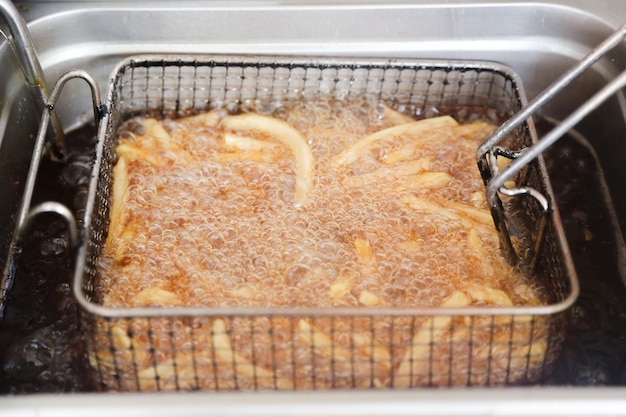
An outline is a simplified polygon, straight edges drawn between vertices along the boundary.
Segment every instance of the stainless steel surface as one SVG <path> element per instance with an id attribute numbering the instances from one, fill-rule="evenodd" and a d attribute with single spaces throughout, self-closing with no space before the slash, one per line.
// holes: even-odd
<path id="1" fill-rule="evenodd" d="M 619 0 L 522 2 L 460 0 L 452 2 L 421 1 L 384 3 L 371 1 L 317 2 L 271 2 L 267 1 L 227 2 L 20 2 L 48 81 L 53 80 L 68 69 L 82 68 L 95 75 L 102 86 L 116 62 L 134 53 L 254 53 L 489 60 L 501 62 L 513 68 L 521 76 L 529 97 L 533 97 L 626 20 L 626 4 Z M 0 407 L 4 412 L 22 415 L 120 414 L 129 411 L 151 415 L 195 414 L 236 415 L 333 415 L 596 415 L 626 415 L 625 389 L 551 388 L 539 387 L 509 390 L 461 391 L 423 391 L 370 393 L 262 394 L 217 397 L 204 394 L 169 396 L 113 396 L 79 395 L 0 398 Z M 622 231 L 626 221 L 626 199 L 624 129 L 624 97 L 620 93 L 577 126 L 590 139 L 603 167 L 608 188 Z M 7 149 L 15 150 L 2 165 L 16 167 L 10 172 L 24 170 L 23 161 L 31 157 L 18 137 L 33 138 L 31 112 L 15 110 L 33 106 L 13 78 L 0 80 L 3 96 L 0 129 L 3 137 L 1 158 L 7 158 Z M 560 120 L 625 67 L 624 45 L 617 49 L 566 90 L 565 95 L 547 105 L 542 113 Z M 91 105 L 81 88 L 69 88 L 63 95 L 60 116 L 66 129 L 83 123 L 90 118 Z M 15 60 L 3 45 L 3 68 L 18 68 Z M 8 195 L 2 210 L 11 213 L 16 192 Z M 7 189 L 20 188 L 7 181 Z M 623 264 L 623 252 L 615 256 Z M 21 121 L 17 126 L 8 119 Z"/>

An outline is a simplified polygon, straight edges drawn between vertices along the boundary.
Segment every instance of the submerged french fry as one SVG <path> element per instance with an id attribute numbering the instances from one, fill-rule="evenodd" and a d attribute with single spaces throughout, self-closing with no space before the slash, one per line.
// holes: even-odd
<path id="1" fill-rule="evenodd" d="M 504 291 L 497 289 L 486 287 L 481 287 L 471 286 L 467 288 L 467 292 L 473 301 L 485 302 L 486 303 L 497 306 L 513 306 L 513 303 L 511 299 Z"/>
<path id="2" fill-rule="evenodd" d="M 428 353 L 432 344 L 436 342 L 442 334 L 448 331 L 452 320 L 453 316 L 437 316 L 427 319 L 414 336 L 410 347 L 405 354 L 399 366 L 396 371 L 396 376 L 394 379 L 394 387 L 399 388 L 407 388 L 413 385 L 414 381 L 419 378 L 425 376 L 425 372 L 428 362 Z M 470 305 L 471 301 L 462 291 L 455 291 L 447 298 L 442 302 L 442 307 L 465 307 Z"/>
<path id="3" fill-rule="evenodd" d="M 224 132 L 223 136 L 224 138 L 224 143 L 229 147 L 235 149 L 249 151 L 266 151 L 276 146 L 273 143 L 253 138 L 253 137 L 237 135 L 229 132 Z"/>
<path id="4" fill-rule="evenodd" d="M 414 209 L 434 212 L 451 219 L 465 223 L 469 222 L 484 226 L 487 225 L 492 227 L 493 221 L 491 215 L 488 211 L 479 209 L 461 202 L 455 201 L 445 201 L 445 203 L 437 201 L 434 198 L 429 200 L 421 197 L 407 195 L 402 199 L 408 206 Z"/>
<path id="5" fill-rule="evenodd" d="M 357 237 L 354 241 L 354 246 L 356 250 L 359 260 L 362 264 L 371 266 L 375 264 L 375 259 L 372 247 L 368 239 L 363 237 Z"/>
<path id="6" fill-rule="evenodd" d="M 124 208 L 129 198 L 128 193 L 129 181 L 127 164 L 125 158 L 120 157 L 113 169 L 113 175 L 114 179 L 113 184 L 109 219 L 110 219 L 109 227 L 105 249 L 106 253 L 112 255 L 117 259 L 121 259 L 126 246 L 116 241 L 125 233 L 129 233 L 125 227 L 127 223 L 127 217 L 125 213 Z"/>
<path id="7" fill-rule="evenodd" d="M 134 298 L 134 304 L 139 307 L 152 306 L 150 305 L 159 306 L 167 306 L 182 305 L 182 302 L 179 296 L 169 291 L 167 291 L 157 287 L 149 287 L 138 293 Z"/>
<path id="8" fill-rule="evenodd" d="M 406 114 L 400 112 L 384 104 L 381 107 L 383 118 L 389 121 L 393 124 L 396 125 L 414 122 L 415 120 L 410 116 Z"/>
<path id="9" fill-rule="evenodd" d="M 378 142 L 385 140 L 390 140 L 397 137 L 406 136 L 411 136 L 414 140 L 419 141 L 420 135 L 427 135 L 434 130 L 446 127 L 459 125 L 452 117 L 446 116 L 427 119 L 399 125 L 384 129 L 362 138 L 349 148 L 337 155 L 333 159 L 333 163 L 338 166 L 345 166 L 351 164 L 361 157 L 365 152 Z"/>
<path id="10" fill-rule="evenodd" d="M 294 381 L 284 378 L 278 376 L 273 372 L 261 366 L 252 363 L 245 358 L 233 349 L 230 339 L 227 334 L 225 321 L 221 319 L 214 319 L 212 326 L 211 336 L 210 339 L 220 366 L 226 368 L 232 367 L 235 374 L 239 376 L 254 379 L 258 385 L 270 388 L 275 387 L 281 389 L 294 389 Z"/>
<path id="11" fill-rule="evenodd" d="M 252 113 L 247 113 L 235 116 L 228 116 L 223 119 L 220 124 L 224 129 L 229 129 L 234 131 L 257 132 L 279 141 L 290 148 L 294 156 L 297 176 L 296 180 L 295 203 L 298 205 L 306 200 L 313 187 L 313 156 L 310 148 L 302 134 L 284 121 L 275 118 Z"/>

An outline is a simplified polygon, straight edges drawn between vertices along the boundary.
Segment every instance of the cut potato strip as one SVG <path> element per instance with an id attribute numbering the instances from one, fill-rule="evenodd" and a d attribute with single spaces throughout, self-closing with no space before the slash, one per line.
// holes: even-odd
<path id="1" fill-rule="evenodd" d="M 380 298 L 371 292 L 366 290 L 364 290 L 360 292 L 358 299 L 360 304 L 366 306 L 376 306 L 381 304 L 381 302 Z"/>
<path id="2" fill-rule="evenodd" d="M 436 201 L 410 195 L 403 196 L 403 201 L 410 207 L 417 210 L 421 210 L 435 212 L 452 220 L 456 220 L 466 224 L 468 220 L 479 225 L 488 226 L 492 227 L 493 221 L 491 214 L 487 211 L 470 206 L 461 202 L 447 200 L 441 204 Z"/>
<path id="3" fill-rule="evenodd" d="M 373 359 L 377 366 L 381 366 L 388 371 L 392 365 L 392 358 L 389 349 L 379 344 L 371 337 L 370 333 L 364 332 L 354 332 L 352 336 L 353 343 L 356 349 L 363 353 L 367 357 Z"/>
<path id="4" fill-rule="evenodd" d="M 404 179 L 411 176 L 422 173 L 431 169 L 433 163 L 430 158 L 420 158 L 420 159 L 397 164 L 392 167 L 383 165 L 374 171 L 363 174 L 346 177 L 344 184 L 351 187 L 365 187 L 369 186 L 373 183 L 378 183 L 382 182 L 387 184 L 397 179 Z"/>
<path id="5" fill-rule="evenodd" d="M 247 113 L 241 115 L 225 117 L 220 124 L 224 129 L 229 129 L 235 131 L 256 132 L 279 141 L 290 148 L 294 156 L 296 167 L 296 176 L 295 203 L 299 205 L 306 200 L 313 187 L 313 157 L 312 152 L 303 135 L 294 128 L 285 122 L 275 118 L 252 113 Z"/>
<path id="6" fill-rule="evenodd" d="M 375 144 L 383 140 L 390 140 L 394 138 L 408 135 L 414 137 L 413 140 L 419 140 L 420 135 L 427 135 L 434 130 L 446 127 L 455 126 L 459 124 L 451 117 L 447 116 L 440 117 L 422 120 L 395 126 L 390 128 L 381 130 L 360 139 L 354 145 L 337 155 L 333 159 L 333 163 L 338 166 L 345 166 L 353 163 Z"/>
<path id="7" fill-rule="evenodd" d="M 356 250 L 360 262 L 365 265 L 371 266 L 375 265 L 375 259 L 372 247 L 368 239 L 363 237 L 357 237 L 354 241 L 354 246 Z"/>
<path id="8" fill-rule="evenodd" d="M 137 161 L 144 161 L 156 166 L 160 165 L 160 162 L 158 158 L 153 152 L 149 152 L 145 151 L 142 147 L 137 146 L 127 142 L 119 144 L 116 148 L 116 153 L 118 157 L 122 158 L 126 161 L 130 162 Z"/>
<path id="9" fill-rule="evenodd" d="M 312 346 L 318 354 L 325 358 L 331 359 L 335 362 L 344 363 L 351 363 L 354 357 L 351 351 L 334 343 L 330 336 L 324 332 L 317 329 L 308 321 L 301 318 L 298 322 L 299 335 L 307 345 Z M 378 378 L 374 378 L 371 382 L 363 379 L 357 386 L 361 388 L 366 388 L 372 385 L 377 386 L 384 386 Z M 378 351 L 378 354 L 384 356 L 384 352 Z"/>
<path id="10" fill-rule="evenodd" d="M 326 333 L 318 330 L 305 319 L 300 319 L 298 322 L 299 335 L 304 339 L 307 345 L 314 347 L 317 352 L 324 357 L 333 358 L 336 360 L 346 361 L 350 361 L 352 357 L 351 352 L 335 343 L 331 339 Z"/>
<path id="11" fill-rule="evenodd" d="M 211 341 L 220 366 L 233 367 L 236 376 L 250 378 L 254 380 L 264 387 L 274 387 L 274 383 L 277 389 L 293 389 L 294 385 L 293 381 L 288 379 L 279 377 L 273 372 L 263 367 L 253 364 L 232 348 L 231 341 L 227 334 L 225 321 L 221 319 L 215 319 L 212 324 Z"/>
<path id="12" fill-rule="evenodd" d="M 513 306 L 513 303 L 511 299 L 504 291 L 497 289 L 485 287 L 480 288 L 478 287 L 468 287 L 466 290 L 469 295 L 473 301 L 483 302 L 497 306 Z"/>
<path id="13" fill-rule="evenodd" d="M 435 316 L 427 319 L 413 338 L 410 347 L 405 354 L 396 372 L 396 376 L 394 379 L 394 387 L 401 388 L 406 388 L 411 387 L 416 379 L 426 375 L 425 367 L 428 363 L 428 353 L 433 343 L 440 339 L 442 334 L 449 331 L 453 316 Z M 450 296 L 443 301 L 441 307 L 465 307 L 470 305 L 471 301 L 462 291 L 454 291 Z"/>
<path id="14" fill-rule="evenodd" d="M 496 127 L 494 124 L 488 123 L 481 121 L 474 121 L 474 122 L 465 124 L 461 124 L 454 128 L 455 134 L 459 135 L 474 142 L 471 146 L 476 147 L 476 142 L 477 143 L 481 143 L 485 141 L 494 131 Z"/>
<path id="15" fill-rule="evenodd" d="M 234 149 L 250 151 L 266 151 L 277 146 L 273 143 L 257 139 L 247 136 L 242 136 L 227 132 L 224 132 L 223 136 L 224 138 L 224 142 L 229 148 Z"/>
<path id="16" fill-rule="evenodd" d="M 110 220 L 107 238 L 105 246 L 105 253 L 112 256 L 116 259 L 120 259 L 127 246 L 116 241 L 118 240 L 125 231 L 127 221 L 124 210 L 129 198 L 128 193 L 129 182 L 128 173 L 128 167 L 125 158 L 120 157 L 113 169 L 113 175 L 114 179 L 113 184 L 109 219 Z"/>
<path id="17" fill-rule="evenodd" d="M 136 307 L 157 306 L 169 306 L 182 305 L 182 301 L 179 296 L 174 293 L 162 289 L 158 287 L 149 287 L 139 292 L 134 298 L 134 303 Z"/>
<path id="18" fill-rule="evenodd" d="M 338 277 L 330 284 L 329 293 L 329 298 L 333 299 L 337 299 L 342 297 L 346 294 L 350 292 L 354 284 L 352 278 L 346 271 L 340 273 Z"/>
<path id="19" fill-rule="evenodd" d="M 193 116 L 188 116 L 180 120 L 188 124 L 195 125 L 203 125 L 207 127 L 216 127 L 219 123 L 223 116 L 227 112 L 220 110 L 211 110 L 213 111 L 203 112 Z"/>
<path id="20" fill-rule="evenodd" d="M 384 119 L 387 120 L 395 125 L 410 123 L 416 120 L 410 116 L 400 112 L 384 104 L 383 104 L 381 109 L 382 113 Z"/>

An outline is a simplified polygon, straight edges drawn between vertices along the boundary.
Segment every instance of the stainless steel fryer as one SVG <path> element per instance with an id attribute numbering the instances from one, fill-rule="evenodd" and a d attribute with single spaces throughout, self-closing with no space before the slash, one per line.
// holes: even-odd
<path id="1" fill-rule="evenodd" d="M 131 116 L 148 113 L 177 117 L 217 108 L 244 110 L 262 103 L 279 103 L 289 100 L 312 100 L 322 97 L 372 96 L 395 107 L 415 106 L 425 118 L 433 113 L 470 108 L 481 117 L 490 112 L 509 117 L 525 106 L 525 96 L 518 78 L 506 66 L 482 62 L 299 59 L 285 57 L 220 56 L 147 56 L 125 59 L 113 73 L 105 106 L 108 111 L 102 122 L 83 226 L 85 242 L 79 247 L 74 288 L 81 310 L 81 321 L 86 349 L 96 379 L 102 389 L 127 391 L 158 390 L 189 390 L 375 388 L 379 384 L 371 374 L 378 363 L 373 344 L 364 363 L 355 363 L 355 358 L 323 358 L 314 353 L 302 359 L 296 340 L 310 330 L 296 329 L 286 342 L 267 329 L 256 328 L 258 320 L 288 320 L 294 330 L 302 318 L 332 335 L 329 339 L 308 335 L 310 352 L 342 350 L 337 339 L 350 338 L 355 328 L 334 325 L 341 320 L 368 320 L 372 341 L 379 327 L 391 329 L 388 349 L 416 349 L 427 353 L 425 358 L 414 358 L 408 375 L 399 373 L 396 364 L 389 365 L 384 387 L 438 386 L 478 386 L 536 382 L 548 375 L 561 346 L 569 307 L 577 297 L 578 285 L 541 158 L 530 164 L 516 180 L 519 186 L 531 187 L 551 202 L 549 208 L 516 196 L 495 207 L 511 226 L 502 233 L 515 230 L 518 246 L 509 255 L 532 271 L 547 291 L 545 306 L 526 307 L 408 308 L 339 308 L 335 309 L 293 308 L 103 308 L 97 301 L 98 260 L 107 232 L 112 168 L 117 133 L 121 124 Z M 224 336 L 249 340 L 246 360 L 223 344 L 207 343 L 205 336 L 188 321 L 225 322 L 225 330 L 211 329 L 211 340 Z M 529 121 L 513 132 L 509 147 L 517 151 L 536 142 L 533 124 Z M 442 341 L 416 341 L 394 346 L 397 334 L 420 331 L 441 335 Z M 293 379 L 278 373 L 275 361 L 260 358 L 274 358 L 277 350 L 292 358 Z M 455 341 L 454 333 L 466 331 L 470 335 L 466 342 Z M 494 330 L 508 329 L 508 338 L 495 339 Z M 450 321 L 439 321 L 440 317 L 459 318 L 449 333 Z M 296 378 L 296 369 L 309 370 Z M 156 356 L 168 358 L 165 362 L 156 362 Z M 242 378 L 241 369 L 252 369 Z M 471 340 L 487 340 L 486 345 Z M 543 232 L 534 227 L 543 224 Z"/>

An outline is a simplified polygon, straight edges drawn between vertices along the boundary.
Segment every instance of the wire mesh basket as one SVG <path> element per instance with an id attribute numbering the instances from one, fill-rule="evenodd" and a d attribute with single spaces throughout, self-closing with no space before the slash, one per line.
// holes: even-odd
<path id="1" fill-rule="evenodd" d="M 423 118 L 448 113 L 461 117 L 488 117 L 502 120 L 520 110 L 526 103 L 520 80 L 505 66 L 482 62 L 351 60 L 221 56 L 198 57 L 146 56 L 126 59 L 114 70 L 107 97 L 108 114 L 101 125 L 84 222 L 85 241 L 79 250 L 74 286 L 81 310 L 81 323 L 86 350 L 96 381 L 102 389 L 123 391 L 166 390 L 283 390 L 481 386 L 536 383 L 549 374 L 564 338 L 568 308 L 577 296 L 576 278 L 542 158 L 530 162 L 516 184 L 537 190 L 544 198 L 547 208 L 525 197 L 505 196 L 491 210 L 508 223 L 500 231 L 514 261 L 527 268 L 544 291 L 542 306 L 395 307 L 280 308 L 232 307 L 134 307 L 114 308 L 102 306 L 98 293 L 98 266 L 109 227 L 113 164 L 118 130 L 132 116 L 180 117 L 216 109 L 239 111 L 293 101 L 368 97 L 396 108 L 411 107 Z M 514 152 L 537 141 L 532 123 L 528 120 L 512 133 L 500 153 Z"/>

